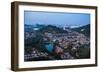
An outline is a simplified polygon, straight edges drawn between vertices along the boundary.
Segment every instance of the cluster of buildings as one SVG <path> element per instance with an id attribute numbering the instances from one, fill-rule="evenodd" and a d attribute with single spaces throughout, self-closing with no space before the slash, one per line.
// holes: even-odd
<path id="1" fill-rule="evenodd" d="M 49 33 L 46 32 L 46 35 L 50 38 L 51 38 L 54 43 L 56 40 L 60 42 L 61 42 L 61 44 L 65 46 L 66 48 L 69 44 L 69 43 L 73 44 L 73 48 L 76 49 L 74 48 L 78 49 L 76 48 L 81 45 L 88 44 L 90 43 L 90 38 L 85 36 L 84 34 L 79 33 L 75 31 L 70 30 L 66 30 L 69 32 L 67 33 L 59 33 L 55 34 Z M 62 41 L 63 41 L 64 42 L 62 42 Z"/>
<path id="2" fill-rule="evenodd" d="M 59 41 L 59 44 L 65 48 L 65 49 L 68 48 L 69 44 L 72 44 L 72 49 L 77 50 L 77 47 L 81 46 L 79 45 L 90 44 L 90 38 L 85 36 L 84 34 L 78 32 L 65 28 L 63 29 L 67 31 L 67 33 L 57 33 L 53 34 L 55 33 L 45 32 L 43 35 L 43 40 L 46 40 L 48 36 L 49 40 L 50 42 L 50 40 L 54 43 L 57 41 Z M 46 57 L 49 55 L 46 53 L 38 52 L 37 54 L 36 49 L 35 51 L 34 49 L 32 54 L 25 55 L 25 60 L 30 59 L 34 57 L 38 58 L 41 57 Z M 25 39 L 28 39 L 30 37 L 31 38 L 32 37 L 36 37 L 35 33 L 36 35 L 36 32 L 32 31 L 31 33 L 27 32 L 25 32 Z M 66 54 L 66 56 L 64 55 L 60 56 L 64 58 L 64 57 L 67 58 L 65 57 L 74 58 L 71 56 L 70 55 L 68 52 L 64 54 Z"/>

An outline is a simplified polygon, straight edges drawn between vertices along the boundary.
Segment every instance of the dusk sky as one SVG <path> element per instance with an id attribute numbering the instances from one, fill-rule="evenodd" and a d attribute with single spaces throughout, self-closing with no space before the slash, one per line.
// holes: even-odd
<path id="1" fill-rule="evenodd" d="M 81 26 L 85 25 L 90 24 L 90 14 L 78 13 L 69 13 L 65 12 L 67 13 L 57 12 L 59 13 L 55 12 L 43 12 L 29 11 L 24 11 L 24 23 L 27 24 L 31 25 L 38 24 L 47 24 L 56 25 L 60 25 L 64 26 L 65 25 L 76 26 L 80 26 L 81 24 Z"/>

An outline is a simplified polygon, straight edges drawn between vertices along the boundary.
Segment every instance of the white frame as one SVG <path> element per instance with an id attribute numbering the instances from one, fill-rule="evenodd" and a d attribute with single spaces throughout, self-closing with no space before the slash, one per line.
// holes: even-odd
<path id="1" fill-rule="evenodd" d="M 95 10 L 88 9 L 84 9 L 78 8 L 80 9 L 70 8 L 64 8 L 60 7 L 62 8 L 55 7 L 51 7 L 37 6 L 28 6 L 20 5 L 19 8 L 19 27 L 20 25 L 19 30 L 19 50 L 20 48 L 19 53 L 19 68 L 35 67 L 40 67 L 55 66 L 61 66 L 66 64 L 67 65 L 75 65 L 90 64 L 95 64 L 95 48 L 94 50 L 95 46 L 95 35 L 94 37 L 95 31 Z M 25 10 L 34 11 L 43 11 L 58 12 L 67 12 L 82 13 L 89 13 L 91 16 L 91 20 L 90 18 L 91 24 L 90 22 L 91 26 L 91 50 L 92 48 L 91 52 L 91 56 L 90 59 L 78 59 L 76 60 L 77 59 L 73 60 L 65 60 L 61 61 L 63 60 L 55 61 L 48 61 L 42 62 L 44 61 L 35 62 L 31 61 L 33 62 L 24 62 L 24 33 L 23 35 L 24 31 L 24 24 L 23 26 L 24 22 L 24 12 Z"/>

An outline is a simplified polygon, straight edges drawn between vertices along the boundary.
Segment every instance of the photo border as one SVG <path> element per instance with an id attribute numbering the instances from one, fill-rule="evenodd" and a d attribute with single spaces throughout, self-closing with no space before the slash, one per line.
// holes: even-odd
<path id="1" fill-rule="evenodd" d="M 17 2 L 12 2 L 11 5 L 11 70 L 16 71 L 21 71 L 34 70 L 38 70 L 53 69 L 68 68 L 83 67 L 97 66 L 97 7 L 95 6 L 90 6 L 76 5 L 71 5 L 61 4 L 57 4 L 43 3 L 28 2 L 21 2 L 15 1 Z M 70 8 L 79 8 L 90 9 L 94 9 L 95 11 L 95 64 L 90 64 L 78 65 L 74 65 L 66 66 L 68 65 L 62 66 L 54 66 L 50 67 L 52 66 L 48 67 L 43 67 L 29 68 L 19 68 L 19 61 L 18 63 L 19 59 L 19 56 L 18 58 L 19 52 L 19 48 L 18 50 L 19 44 L 18 46 L 19 39 L 18 35 L 19 37 L 19 31 L 18 33 L 19 29 L 19 25 L 18 27 L 19 22 L 18 18 L 19 20 L 19 12 L 18 14 L 19 10 L 19 5 L 29 5 L 34 6 L 32 5 L 41 6 L 45 6 L 56 7 L 60 7 L 67 8 L 65 7 Z"/>

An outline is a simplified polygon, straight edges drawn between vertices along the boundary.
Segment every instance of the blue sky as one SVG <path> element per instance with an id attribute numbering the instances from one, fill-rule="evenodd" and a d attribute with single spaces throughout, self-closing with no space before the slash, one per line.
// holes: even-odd
<path id="1" fill-rule="evenodd" d="M 24 23 L 27 24 L 33 25 L 38 24 L 44 24 L 48 25 L 46 24 L 56 25 L 60 25 L 65 26 L 63 25 L 77 26 L 81 26 L 85 25 L 90 24 L 90 14 L 78 13 L 68 13 L 54 12 L 45 12 L 31 11 L 24 11 Z"/>

